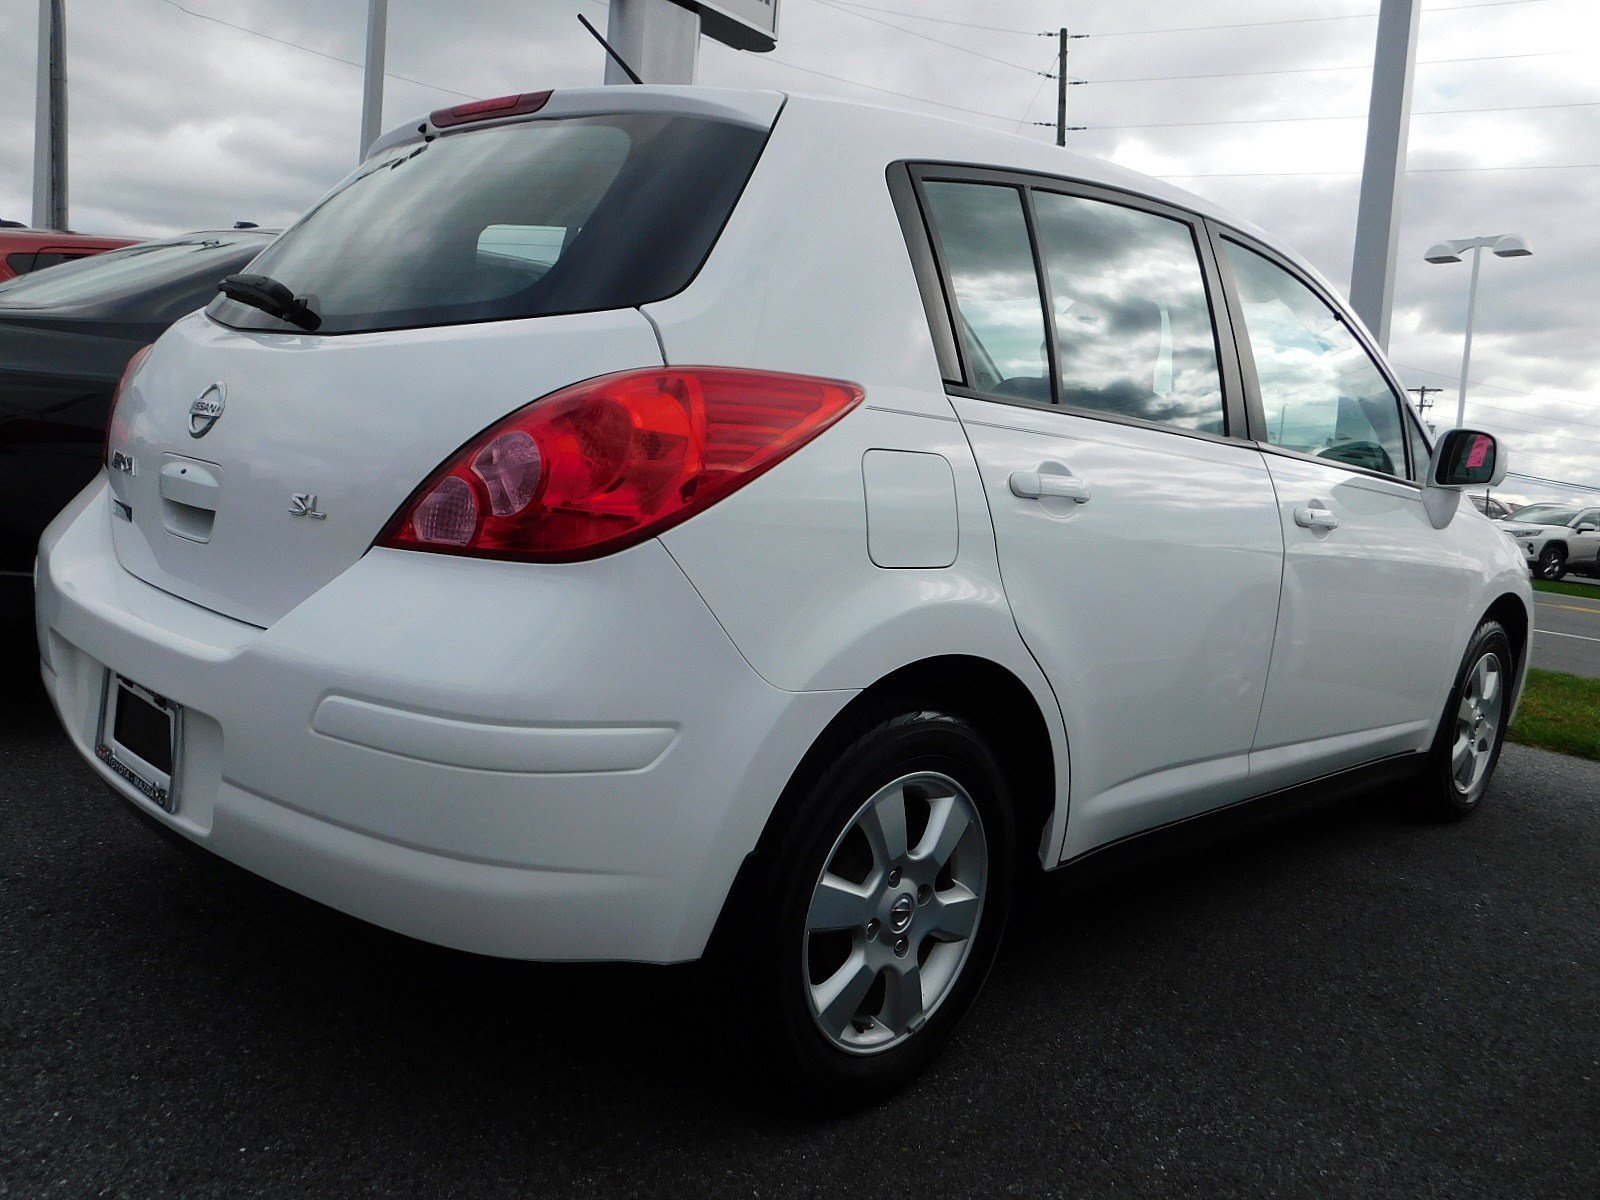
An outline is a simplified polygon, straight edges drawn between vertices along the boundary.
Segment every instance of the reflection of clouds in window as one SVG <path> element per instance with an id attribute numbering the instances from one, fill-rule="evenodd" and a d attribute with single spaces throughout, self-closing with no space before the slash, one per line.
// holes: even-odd
<path id="1" fill-rule="evenodd" d="M 1269 441 L 1274 445 L 1388 473 L 1405 474 L 1404 437 L 1397 399 L 1375 364 L 1331 308 L 1295 278 L 1262 256 L 1226 242 L 1224 247 L 1238 287 L 1257 374 Z"/>
<path id="2" fill-rule="evenodd" d="M 1042 254 L 1050 274 L 1064 404 L 1218 433 L 1224 428 L 1221 389 L 1212 323 L 1193 236 L 1187 224 L 1158 215 L 1085 198 L 1038 191 L 1033 198 Z"/>
<path id="3" fill-rule="evenodd" d="M 1048 401 L 1049 391 L 1042 305 L 1019 192 L 1004 186 L 929 182 L 924 190 L 951 277 L 974 384 L 979 387 Z"/>

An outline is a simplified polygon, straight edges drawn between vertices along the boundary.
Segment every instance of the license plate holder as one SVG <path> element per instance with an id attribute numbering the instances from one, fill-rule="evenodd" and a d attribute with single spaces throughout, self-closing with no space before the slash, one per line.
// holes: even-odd
<path id="1" fill-rule="evenodd" d="M 177 809 L 176 781 L 182 722 L 181 706 L 111 671 L 107 670 L 100 712 L 96 754 L 110 769 L 163 811 L 173 814 Z"/>

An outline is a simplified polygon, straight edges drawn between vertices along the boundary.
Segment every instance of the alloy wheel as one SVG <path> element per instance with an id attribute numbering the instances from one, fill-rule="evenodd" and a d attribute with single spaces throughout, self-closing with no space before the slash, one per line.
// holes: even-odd
<path id="1" fill-rule="evenodd" d="M 1468 674 L 1458 708 L 1455 737 L 1451 758 L 1451 773 L 1457 788 L 1467 799 L 1474 800 L 1486 777 L 1498 742 L 1506 687 L 1503 668 L 1499 656 L 1491 651 L 1481 656 Z"/>
<path id="2" fill-rule="evenodd" d="M 805 923 L 802 974 L 812 1017 L 836 1047 L 857 1054 L 878 1053 L 897 1045 L 919 1030 L 952 990 L 968 958 L 982 914 L 989 871 L 987 842 L 977 806 L 961 784 L 941 773 L 921 772 L 901 777 L 879 789 L 858 810 L 834 844 L 814 888 Z"/>

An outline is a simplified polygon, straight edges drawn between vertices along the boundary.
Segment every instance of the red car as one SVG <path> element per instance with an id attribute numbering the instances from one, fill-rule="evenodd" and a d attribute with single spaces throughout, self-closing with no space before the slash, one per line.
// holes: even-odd
<path id="1" fill-rule="evenodd" d="M 132 244 L 138 239 L 104 237 L 57 231 L 29 229 L 0 221 L 0 282 L 16 276 Z"/>

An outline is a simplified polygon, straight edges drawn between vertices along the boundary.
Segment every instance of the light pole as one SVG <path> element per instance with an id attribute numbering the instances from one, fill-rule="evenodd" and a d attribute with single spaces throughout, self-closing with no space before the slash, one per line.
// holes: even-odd
<path id="1" fill-rule="evenodd" d="M 1471 353 L 1474 317 L 1482 250 L 1489 247 L 1496 256 L 1508 258 L 1531 256 L 1532 252 L 1525 239 L 1518 235 L 1507 234 L 1449 241 L 1436 244 L 1428 249 L 1424 257 L 1429 263 L 1440 264 L 1461 262 L 1461 254 L 1470 249 L 1472 253 L 1472 268 L 1465 327 L 1465 336 L 1456 428 L 1463 426 Z"/>

